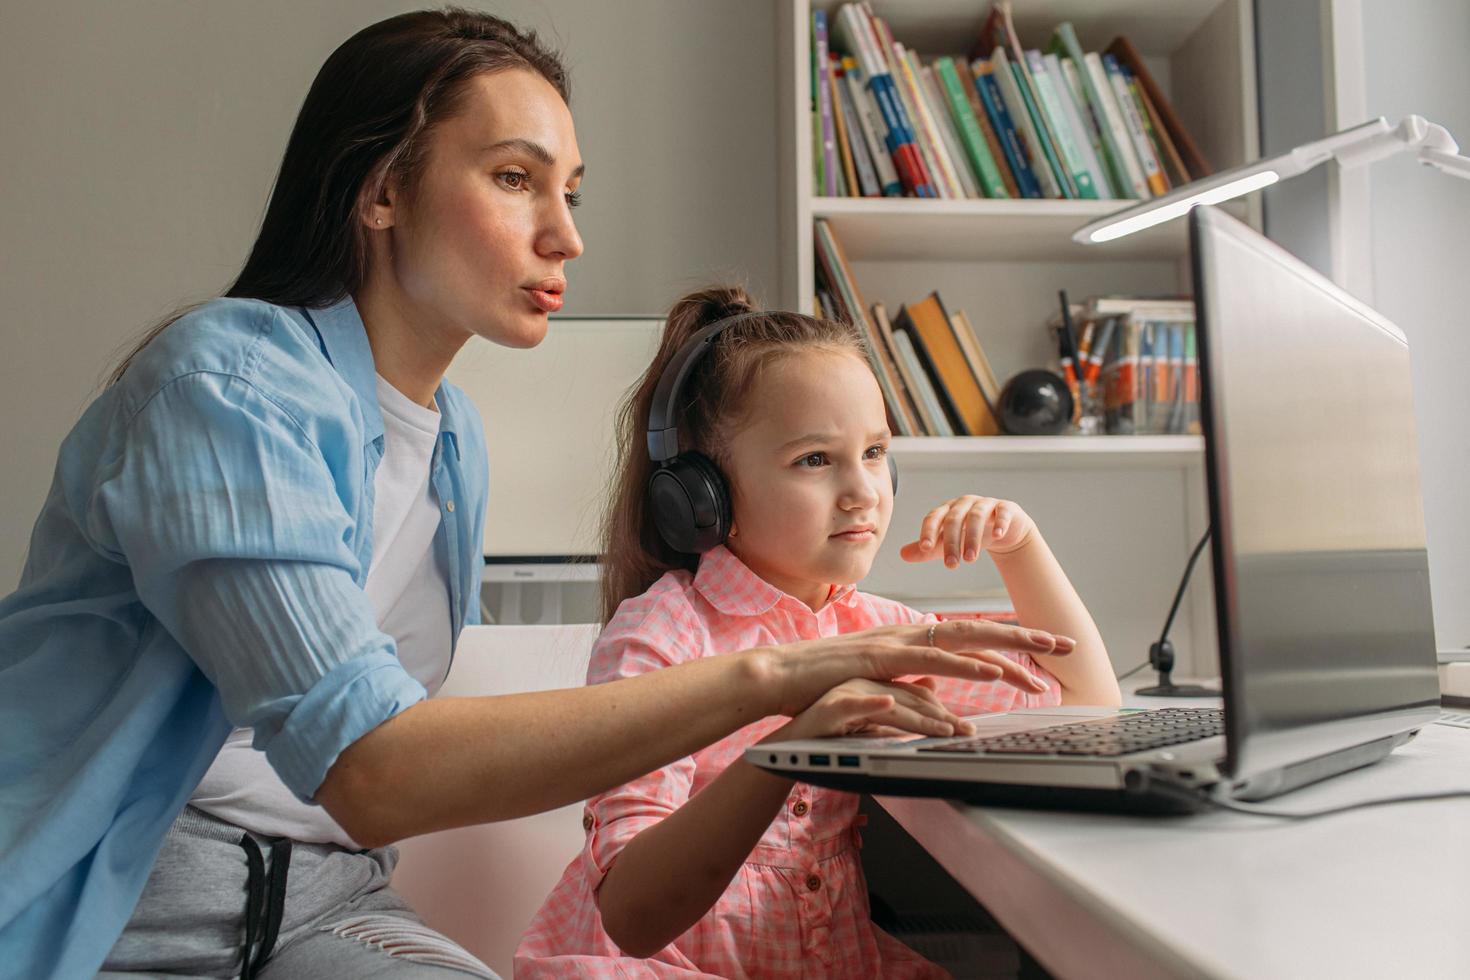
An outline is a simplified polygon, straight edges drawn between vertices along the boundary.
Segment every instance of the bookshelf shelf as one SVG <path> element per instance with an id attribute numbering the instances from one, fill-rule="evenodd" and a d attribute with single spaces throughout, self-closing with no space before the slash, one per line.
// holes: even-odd
<path id="1" fill-rule="evenodd" d="M 1198 436 L 1178 435 L 1153 436 L 1086 436 L 898 437 L 891 442 L 891 450 L 902 468 L 951 469 L 1007 467 L 1033 470 L 1111 467 L 1173 469 L 1201 465 L 1203 458 L 1203 438 Z"/>
<path id="2" fill-rule="evenodd" d="M 1103 246 L 1084 246 L 1071 241 L 1071 234 L 1081 225 L 1134 203 L 1129 201 L 1035 200 L 972 199 L 948 201 L 907 198 L 813 198 L 812 217 L 828 218 L 852 260 L 1014 261 L 1029 260 L 1087 262 L 1181 258 L 1188 249 L 1182 222 L 1172 222 Z"/>

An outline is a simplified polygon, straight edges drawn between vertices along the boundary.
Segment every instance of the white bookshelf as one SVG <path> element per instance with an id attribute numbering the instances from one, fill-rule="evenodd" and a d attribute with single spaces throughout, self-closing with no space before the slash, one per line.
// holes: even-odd
<path id="1" fill-rule="evenodd" d="M 1119 201 L 862 199 L 819 197 L 813 193 L 810 117 L 810 14 L 815 7 L 833 14 L 842 4 L 825 0 L 778 2 L 778 123 L 780 128 L 781 306 L 812 312 L 815 285 L 812 222 L 825 217 L 844 246 L 866 303 L 881 301 L 892 311 L 937 289 L 950 309 L 965 309 L 1000 376 L 1055 362 L 1044 327 L 1062 287 L 1075 298 L 1104 293 L 1177 294 L 1191 290 L 1185 224 L 1177 221 L 1103 246 L 1079 246 L 1070 240 L 1077 227 L 1127 204 Z M 1145 658 L 1191 548 L 1206 526 L 1202 439 L 1184 436 L 903 439 L 894 440 L 903 481 L 892 530 L 867 587 L 937 608 L 994 598 L 998 577 L 961 579 L 940 568 L 906 566 L 895 556 L 924 511 L 947 495 L 976 491 L 1019 500 L 1033 514 L 1100 623 L 1117 667 L 1124 670 Z M 1057 23 L 1071 20 L 1085 50 L 1101 50 L 1118 34 L 1129 36 L 1213 167 L 1220 170 L 1258 157 L 1253 15 L 1250 0 L 1014 0 L 1015 25 L 1024 47 L 1045 47 Z M 968 53 L 990 7 L 990 0 L 872 0 L 874 11 L 890 23 L 896 38 L 925 57 Z M 1201 567 L 1171 635 L 1180 654 L 1179 673 L 1213 672 L 1215 640 L 1208 569 Z M 1246 200 L 1236 213 L 1259 228 L 1259 200 Z"/>

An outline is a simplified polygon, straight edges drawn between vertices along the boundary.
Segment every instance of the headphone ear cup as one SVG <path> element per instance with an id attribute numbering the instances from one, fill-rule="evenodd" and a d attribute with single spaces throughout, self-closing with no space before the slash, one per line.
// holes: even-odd
<path id="1" fill-rule="evenodd" d="M 696 452 L 685 452 L 651 473 L 648 484 L 648 494 L 654 523 L 662 540 L 672 549 L 685 554 L 702 554 L 725 541 L 731 522 L 731 507 L 726 483 L 717 466 L 705 456 Z"/>
<path id="2" fill-rule="evenodd" d="M 889 473 L 891 478 L 892 494 L 896 497 L 899 485 L 899 475 L 896 460 L 891 450 L 885 454 L 887 460 Z"/>

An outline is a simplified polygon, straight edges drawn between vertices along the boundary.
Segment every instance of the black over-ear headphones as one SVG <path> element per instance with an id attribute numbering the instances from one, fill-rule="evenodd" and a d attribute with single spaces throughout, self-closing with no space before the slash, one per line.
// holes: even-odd
<path id="1" fill-rule="evenodd" d="M 654 524 L 661 538 L 670 548 L 685 554 L 701 554 L 724 542 L 731 526 L 731 504 L 726 479 L 712 460 L 697 451 L 680 452 L 676 420 L 678 397 L 690 373 L 724 330 L 741 321 L 767 315 L 769 311 L 749 311 L 726 317 L 696 331 L 674 355 L 661 374 L 652 399 L 647 428 L 647 440 L 651 460 L 656 464 L 646 486 Z M 898 472 L 891 452 L 886 456 L 895 495 L 898 487 Z"/>

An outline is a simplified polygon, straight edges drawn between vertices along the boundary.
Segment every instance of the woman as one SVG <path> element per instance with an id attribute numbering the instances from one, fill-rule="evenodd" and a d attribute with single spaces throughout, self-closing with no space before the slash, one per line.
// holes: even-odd
<path id="1" fill-rule="evenodd" d="M 767 714 L 794 715 L 841 682 L 923 673 L 990 679 L 999 655 L 983 648 L 1036 649 L 1032 635 L 978 624 L 894 628 L 717 658 L 594 688 L 496 698 L 424 700 L 445 673 L 458 630 L 476 620 L 487 465 L 476 412 L 442 375 L 471 335 L 513 348 L 537 345 L 563 296 L 566 264 L 583 250 L 571 217 L 582 173 L 561 64 L 533 38 L 494 17 L 452 10 L 401 15 L 360 31 L 327 59 L 298 116 L 255 248 L 228 294 L 170 322 L 133 353 L 62 444 L 52 490 L 38 518 L 20 588 L 0 605 L 0 964 L 28 978 L 133 971 L 276 977 L 490 975 L 482 965 L 422 925 L 388 887 L 395 839 L 435 830 L 533 813 L 582 799 L 682 757 Z M 952 714 L 894 709 L 889 721 L 917 732 L 953 731 Z"/>

